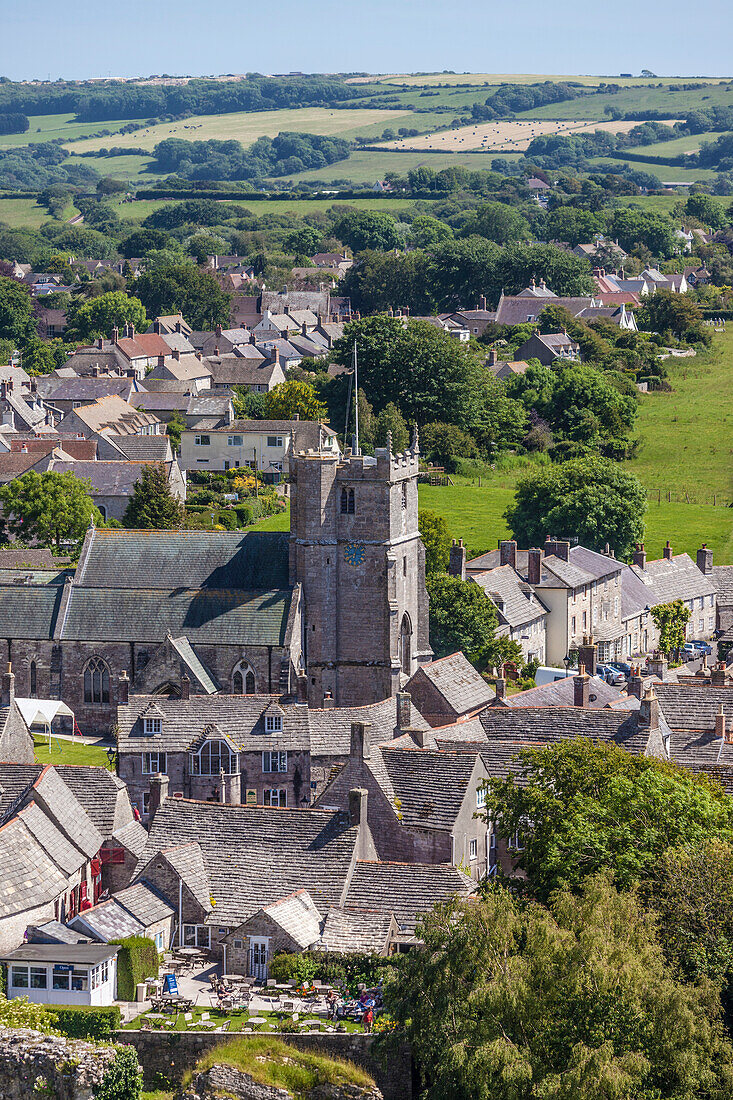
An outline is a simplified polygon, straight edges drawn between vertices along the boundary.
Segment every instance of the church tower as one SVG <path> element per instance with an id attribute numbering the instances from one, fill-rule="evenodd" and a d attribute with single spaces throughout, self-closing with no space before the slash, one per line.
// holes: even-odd
<path id="1" fill-rule="evenodd" d="M 416 432 L 410 450 L 394 455 L 390 446 L 376 450 L 375 456 L 341 456 L 310 451 L 296 456 L 291 504 L 290 580 L 303 586 L 303 651 L 307 672 L 309 705 L 320 707 L 329 696 L 339 706 L 368 704 L 396 694 L 401 683 L 432 656 L 428 640 L 428 603 L 425 585 L 425 554 L 418 530 L 418 441 Z"/>

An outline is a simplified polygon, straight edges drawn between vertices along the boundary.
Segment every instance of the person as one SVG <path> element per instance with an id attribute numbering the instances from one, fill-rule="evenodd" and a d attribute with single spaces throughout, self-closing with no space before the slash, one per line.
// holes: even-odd
<path id="1" fill-rule="evenodd" d="M 364 1032 L 368 1034 L 371 1033 L 374 1016 L 373 1010 L 370 1005 L 367 1009 L 363 1017 Z"/>

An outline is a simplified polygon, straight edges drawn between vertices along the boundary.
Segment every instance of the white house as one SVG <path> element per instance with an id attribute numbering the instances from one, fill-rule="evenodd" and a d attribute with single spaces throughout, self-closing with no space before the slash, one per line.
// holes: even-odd
<path id="1" fill-rule="evenodd" d="M 100 1006 L 113 1004 L 116 997 L 117 957 L 118 947 L 105 944 L 80 943 L 76 944 L 61 943 L 51 944 L 34 943 L 24 945 L 0 958 L 8 971 L 7 998 L 27 997 L 30 1002 L 42 1004 Z"/>

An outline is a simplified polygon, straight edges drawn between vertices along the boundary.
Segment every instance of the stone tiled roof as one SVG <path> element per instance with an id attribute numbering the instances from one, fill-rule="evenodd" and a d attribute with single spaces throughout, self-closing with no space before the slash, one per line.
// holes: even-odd
<path id="1" fill-rule="evenodd" d="M 199 843 L 211 892 L 217 904 L 208 919 L 210 923 L 236 926 L 264 906 L 300 889 L 307 889 L 320 912 L 340 902 L 353 857 L 359 829 L 346 825 L 341 815 L 317 810 L 252 807 L 167 799 L 155 814 L 140 872 L 144 879 L 144 864 L 158 852 L 176 845 Z M 170 851 L 164 851 L 165 857 L 170 860 Z"/>
<path id="2" fill-rule="evenodd" d="M 68 558 L 53 556 L 50 550 L 44 549 L 21 548 L 0 550 L 0 570 L 15 569 L 52 570 L 56 573 L 63 565 L 68 563 Z"/>
<path id="3" fill-rule="evenodd" d="M 63 765 L 54 767 L 67 787 L 71 790 L 92 822 L 106 840 L 110 839 L 119 823 L 119 817 L 127 810 L 127 819 L 132 817 L 126 785 L 114 774 L 102 766 Z"/>
<path id="4" fill-rule="evenodd" d="M 721 687 L 713 687 L 709 683 L 697 684 L 676 684 L 664 682 L 655 685 L 655 692 L 658 698 L 660 709 L 672 730 L 706 731 L 714 730 L 716 717 L 722 705 L 729 727 L 733 721 L 733 686 Z"/>
<path id="5" fill-rule="evenodd" d="M 62 594 L 62 585 L 50 585 L 28 586 L 9 585 L 0 587 L 0 637 L 19 639 L 49 639 L 53 637 L 54 628 Z"/>
<path id="6" fill-rule="evenodd" d="M 644 569 L 637 566 L 630 566 L 636 574 L 649 589 L 653 604 L 661 604 L 680 598 L 684 600 L 716 593 L 716 587 L 712 575 L 704 575 L 687 553 L 674 555 L 670 560 L 664 558 L 648 561 Z"/>
<path id="7" fill-rule="evenodd" d="M 621 615 L 622 621 L 642 614 L 654 601 L 648 588 L 633 569 L 627 565 L 623 565 L 621 577 Z"/>
<path id="8" fill-rule="evenodd" d="M 552 743 L 576 737 L 584 737 L 600 741 L 612 741 L 627 748 L 631 752 L 644 752 L 648 738 L 647 731 L 638 731 L 637 715 L 631 711 L 555 706 L 544 707 L 490 708 L 483 712 L 480 717 L 490 744 L 502 739 L 517 742 Z"/>
<path id="9" fill-rule="evenodd" d="M 554 297 L 538 297 L 502 296 L 499 303 L 496 314 L 497 323 L 513 326 L 522 323 L 526 323 L 529 317 L 536 320 L 546 306 L 551 305 L 567 309 L 575 317 L 581 310 L 590 306 L 594 300 L 590 297 L 564 298 Z"/>
<path id="10" fill-rule="evenodd" d="M 47 393 L 45 399 L 53 405 L 56 401 L 68 401 L 72 400 L 87 401 L 95 401 L 104 396 L 117 395 L 127 401 L 133 389 L 134 384 L 133 380 L 127 377 L 107 377 L 77 376 L 73 378 L 62 379 L 51 391 Z"/>
<path id="11" fill-rule="evenodd" d="M 141 479 L 145 464 L 139 462 L 119 461 L 68 461 L 61 459 L 53 459 L 49 466 L 52 471 L 61 474 L 70 473 L 79 478 L 89 481 L 91 488 L 90 496 L 116 496 L 125 498 L 131 496 L 135 485 Z"/>
<path id="12" fill-rule="evenodd" d="M 81 406 L 73 411 L 72 415 L 82 421 L 88 430 L 95 432 L 107 430 L 116 434 L 138 434 L 141 428 L 158 423 L 158 418 L 153 415 L 137 409 L 118 396 L 101 397 L 93 404 Z"/>
<path id="13" fill-rule="evenodd" d="M 165 435 L 155 436 L 138 436 L 134 435 L 122 436 L 113 435 L 107 438 L 118 447 L 130 461 L 143 462 L 157 461 L 162 462 L 170 461 L 172 456 L 169 437 Z"/>
<path id="14" fill-rule="evenodd" d="M 38 907 L 54 899 L 62 893 L 66 885 L 66 877 L 19 817 L 15 817 L 0 828 L 0 864 L 2 871 L 0 878 L 0 917 L 5 917 Z"/>
<path id="15" fill-rule="evenodd" d="M 143 935 L 145 930 L 143 925 L 113 899 L 109 899 L 94 906 L 73 918 L 70 922 L 71 926 L 80 931 L 84 931 L 91 934 L 96 940 L 103 943 L 132 936 Z"/>
<path id="16" fill-rule="evenodd" d="M 403 825 L 450 832 L 453 829 L 474 771 L 475 761 L 464 754 L 434 751 L 428 749 L 383 747 L 374 751 L 366 762 L 389 800 L 393 803 L 399 799 L 401 818 Z"/>
<path id="17" fill-rule="evenodd" d="M 499 610 L 500 620 L 506 623 L 513 628 L 519 628 L 547 615 L 547 610 L 510 565 L 504 565 L 483 573 L 473 574 L 472 578 L 485 592 Z"/>
<path id="18" fill-rule="evenodd" d="M 374 704 L 357 707 L 341 707 L 329 709 L 308 708 L 312 755 L 349 755 L 351 740 L 351 724 L 355 722 L 371 722 L 371 744 L 392 741 L 396 731 L 396 699 L 390 698 Z M 412 705 L 410 724 L 414 728 L 428 730 L 429 725 Z"/>
<path id="19" fill-rule="evenodd" d="M 465 714 L 483 707 L 494 697 L 494 692 L 470 663 L 461 651 L 422 666 L 416 676 L 424 675 L 445 700 L 456 714 Z M 409 693 L 409 681 L 406 689 Z"/>
<path id="20" fill-rule="evenodd" d="M 76 584 L 128 589 L 132 577 L 141 589 L 236 589 L 248 591 L 262 591 L 288 587 L 288 534 L 261 532 L 207 532 L 191 530 L 153 531 L 129 531 L 109 529 L 96 529 L 87 543 L 77 573 Z"/>
<path id="21" fill-rule="evenodd" d="M 574 678 L 570 676 L 555 681 L 549 684 L 512 695 L 507 696 L 505 702 L 509 707 L 517 708 L 543 706 L 573 706 L 574 692 Z M 618 690 L 598 676 L 589 677 L 590 707 L 603 708 L 623 698 Z"/>
<path id="22" fill-rule="evenodd" d="M 467 897 L 475 888 L 469 877 L 451 864 L 412 864 L 391 862 L 357 861 L 344 902 L 349 909 L 356 908 L 395 914 L 396 919 L 403 930 L 413 933 L 419 916 L 427 912 L 437 903 L 455 897 Z"/>
<path id="23" fill-rule="evenodd" d="M 321 925 L 321 916 L 307 890 L 302 889 L 264 907 L 262 911 L 282 928 L 290 938 L 304 950 L 316 943 L 320 939 Z"/>
<path id="24" fill-rule="evenodd" d="M 81 942 L 88 937 L 55 920 L 51 920 L 39 925 L 29 928 L 28 943 L 62 943 L 73 944 Z"/>
<path id="25" fill-rule="evenodd" d="M 524 785 L 523 771 L 525 767 L 519 755 L 522 751 L 533 748 L 542 747 L 542 743 L 516 741 L 498 741 L 491 743 L 480 741 L 447 741 L 437 738 L 436 745 L 441 750 L 480 756 L 490 778 L 504 778 L 511 774 L 520 785 Z"/>
<path id="26" fill-rule="evenodd" d="M 114 900 L 134 917 L 146 928 L 176 913 L 175 909 L 155 890 L 147 882 L 137 882 L 114 895 Z"/>
<path id="27" fill-rule="evenodd" d="M 54 862 L 67 876 L 81 868 L 86 863 L 86 857 L 56 826 L 51 819 L 35 801 L 29 801 L 17 815 L 37 842 Z"/>
<path id="28" fill-rule="evenodd" d="M 327 912 L 322 931 L 321 944 L 324 950 L 341 953 L 382 953 L 386 946 L 392 921 L 392 914 L 378 910 L 364 910 L 332 907 Z"/>
<path id="29" fill-rule="evenodd" d="M 55 768 L 47 766 L 42 771 L 33 785 L 34 794 L 53 816 L 55 822 L 82 852 L 89 858 L 95 855 L 104 842 L 104 838 L 85 812 L 81 804 L 70 789 L 64 782 Z"/>
<path id="30" fill-rule="evenodd" d="M 118 708 L 118 743 L 120 751 L 185 751 L 204 734 L 208 727 L 216 726 L 218 736 L 224 736 L 242 750 L 258 751 L 272 747 L 285 750 L 307 750 L 309 742 L 309 712 L 306 706 L 286 703 L 281 707 L 283 732 L 265 733 L 264 715 L 276 697 L 265 695 L 222 695 L 202 696 L 192 695 L 188 700 L 155 696 L 154 700 L 163 718 L 162 733 L 153 735 L 144 735 L 142 717 L 153 697 L 147 696 L 131 696 L 128 704 Z"/>
<path id="31" fill-rule="evenodd" d="M 113 834 L 113 839 L 119 845 L 127 849 L 137 858 L 141 857 L 147 841 L 147 832 L 139 821 L 134 820 L 115 830 Z"/>
<path id="32" fill-rule="evenodd" d="M 717 593 L 717 598 L 719 606 L 729 606 L 733 605 L 733 566 L 714 566 L 712 572 L 712 580 Z"/>

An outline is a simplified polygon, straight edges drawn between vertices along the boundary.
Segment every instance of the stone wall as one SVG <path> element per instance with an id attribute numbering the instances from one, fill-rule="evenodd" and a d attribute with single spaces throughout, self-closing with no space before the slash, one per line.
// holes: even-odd
<path id="1" fill-rule="evenodd" d="M 277 1038 L 302 1050 L 310 1050 L 323 1055 L 345 1059 L 361 1067 L 372 1076 L 383 1094 L 385 1100 L 413 1100 L 412 1060 L 409 1048 L 405 1047 L 384 1062 L 371 1053 L 375 1038 L 361 1034 L 318 1034 L 298 1035 L 272 1033 L 273 1038 Z M 226 1033 L 216 1035 L 205 1032 L 180 1032 L 118 1031 L 114 1041 L 135 1047 L 143 1069 L 144 1086 L 150 1089 L 163 1086 L 164 1080 L 178 1086 L 185 1071 L 193 1068 L 198 1060 L 207 1052 L 230 1041 L 234 1036 Z"/>
<path id="2" fill-rule="evenodd" d="M 115 1058 L 115 1050 L 108 1046 L 95 1046 L 86 1042 L 45 1035 L 28 1029 L 12 1030 L 0 1027 L 0 1095 L 3 1100 L 42 1100 L 47 1097 L 56 1100 L 88 1100 L 102 1080 Z"/>

